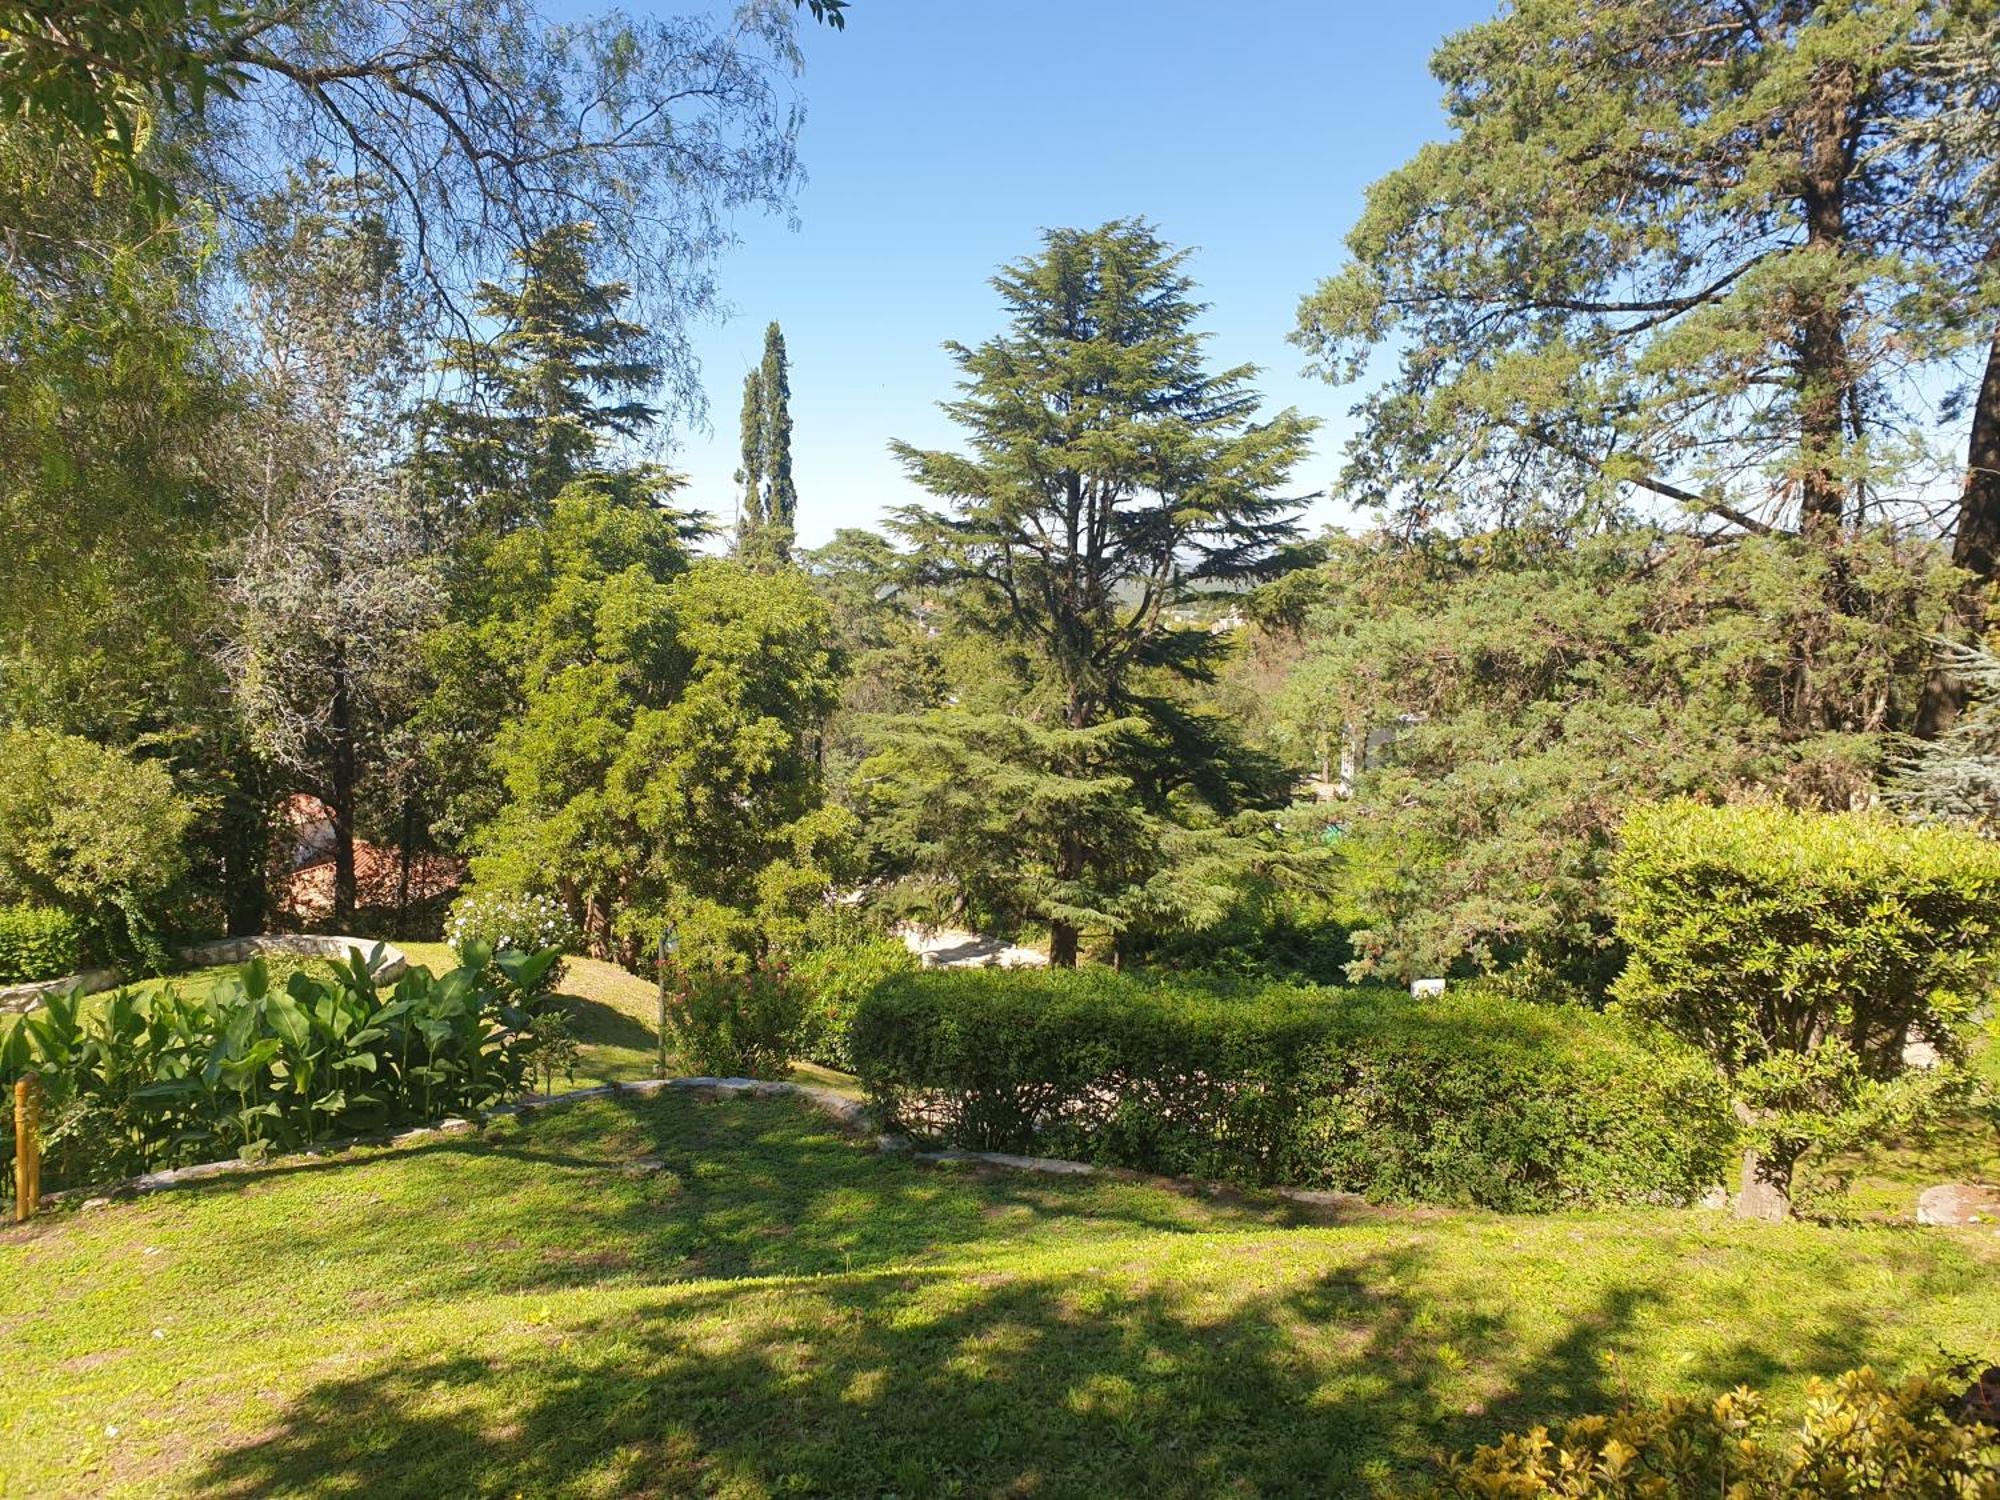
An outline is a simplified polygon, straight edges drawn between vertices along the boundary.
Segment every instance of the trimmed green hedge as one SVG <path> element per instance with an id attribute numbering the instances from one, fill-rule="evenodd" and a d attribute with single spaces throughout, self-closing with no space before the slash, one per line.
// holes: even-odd
<path id="1" fill-rule="evenodd" d="M 1151 982 L 1102 970 L 930 971 L 887 979 L 862 1004 L 850 1038 L 856 1066 L 884 1117 L 917 1137 L 979 1149 L 1030 1152 L 1181 1175 L 1359 1192 L 1378 1198 L 1535 1210 L 1571 1204 L 1691 1200 L 1720 1179 L 1734 1128 L 1721 1085 L 1703 1059 L 1663 1039 L 1652 1041 L 1614 1017 L 1505 999 L 1473 986 L 1421 1003 L 1396 990 Z"/>
<path id="2" fill-rule="evenodd" d="M 84 946 L 82 930 L 74 918 L 57 909 L 21 904 L 0 907 L 0 985 L 13 985 L 63 977 L 83 968 Z"/>

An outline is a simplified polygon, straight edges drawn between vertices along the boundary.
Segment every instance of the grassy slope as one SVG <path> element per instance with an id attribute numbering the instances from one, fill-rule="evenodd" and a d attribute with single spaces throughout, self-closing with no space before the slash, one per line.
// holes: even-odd
<path id="1" fill-rule="evenodd" d="M 587 958 L 567 958 L 561 992 L 569 1005 L 581 1055 L 574 1081 L 576 1087 L 611 1081 L 621 1082 L 657 1076 L 657 990 L 653 983 L 613 964 Z M 398 945 L 413 962 L 441 973 L 457 964 L 451 949 L 443 942 L 405 942 Z M 858 1092 L 852 1077 L 802 1063 L 791 1069 L 792 1078 L 853 1093 Z"/>
<path id="2" fill-rule="evenodd" d="M 1992 1233 L 1748 1226 L 1700 1212 L 1660 1210 L 1518 1219 L 1473 1214 L 1365 1215 L 1343 1225 L 1302 1227 L 1286 1206 L 1191 1198 L 1140 1184 L 977 1175 L 871 1155 L 794 1102 L 667 1099 L 582 1105 L 419 1148 L 292 1166 L 0 1233 L 0 1316 L 8 1399 L 0 1405 L 0 1493 L 510 1494 L 1366 1494 L 1504 1426 L 1617 1397 L 1754 1382 L 1795 1403 L 1804 1374 L 1870 1361 L 1897 1371 L 1926 1363 L 1939 1347 L 2000 1354 L 2000 1238 Z"/>

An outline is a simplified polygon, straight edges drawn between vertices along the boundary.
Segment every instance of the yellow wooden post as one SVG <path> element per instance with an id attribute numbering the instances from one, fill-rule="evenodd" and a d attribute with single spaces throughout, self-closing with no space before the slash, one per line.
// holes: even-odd
<path id="1" fill-rule="evenodd" d="M 37 1075 L 28 1072 L 16 1082 L 14 1093 L 16 1222 L 25 1222 L 38 1211 L 40 1193 L 40 1105 Z"/>

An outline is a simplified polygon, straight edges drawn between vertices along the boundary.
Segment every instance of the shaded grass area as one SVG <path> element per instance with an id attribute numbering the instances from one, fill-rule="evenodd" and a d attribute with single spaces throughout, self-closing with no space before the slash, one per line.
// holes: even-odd
<path id="1" fill-rule="evenodd" d="M 0 1493 L 41 1494 L 1276 1495 L 1387 1494 L 1424 1472 L 1430 1457 L 1537 1417 L 1748 1381 L 1795 1407 L 1804 1377 L 1871 1361 L 1893 1373 L 1929 1365 L 1939 1349 L 2000 1354 L 2000 1240 L 1989 1233 L 1744 1225 L 1696 1211 L 1628 1211 L 1529 1218 L 1365 1211 L 1328 1223 L 1280 1200 L 1181 1193 L 1141 1183 L 943 1170 L 866 1152 L 795 1101 L 664 1097 L 561 1108 L 415 1149 L 295 1164 L 0 1234 L 0 1307 L 10 1399 L 0 1407 Z"/>
<path id="2" fill-rule="evenodd" d="M 2000 1016 L 1993 1016 L 1967 1036 L 1967 1066 L 1983 1093 L 1972 1106 L 1952 1113 L 1918 1135 L 1887 1141 L 1831 1162 L 1831 1173 L 1847 1180 L 1848 1188 L 1837 1209 L 1858 1217 L 1888 1221 L 1907 1221 L 1914 1218 L 1917 1197 L 1925 1188 L 1946 1183 L 1982 1183 L 2000 1185 Z"/>

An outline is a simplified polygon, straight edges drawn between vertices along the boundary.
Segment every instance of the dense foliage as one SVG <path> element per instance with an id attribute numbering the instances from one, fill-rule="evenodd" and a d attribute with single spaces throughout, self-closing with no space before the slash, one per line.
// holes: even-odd
<path id="1" fill-rule="evenodd" d="M 1721 1092 L 1697 1056 L 1585 1011 L 1508 1000 L 1474 988 L 1422 1003 L 1396 991 L 1154 982 L 1096 971 L 932 971 L 886 981 L 861 1003 L 850 1041 L 858 1070 L 888 1119 L 917 1133 L 963 1146 L 1070 1157 L 1170 1173 L 1359 1192 L 1382 1198 L 1539 1210 L 1569 1203 L 1691 1200 L 1715 1181 L 1732 1131 Z"/>
<path id="2" fill-rule="evenodd" d="M 848 1073 L 856 1070 L 851 1043 L 852 1025 L 862 1004 L 877 987 L 894 976 L 913 973 L 919 964 L 904 941 L 877 931 L 839 910 L 814 919 L 788 953 L 791 975 L 800 993 L 801 1011 L 794 1038 L 795 1055 L 807 1061 Z"/>
<path id="3" fill-rule="evenodd" d="M 386 992 L 373 977 L 369 960 L 358 953 L 328 976 L 297 970 L 277 989 L 261 959 L 201 992 L 172 985 L 95 997 L 60 995 L 10 1025 L 0 1043 L 0 1084 L 34 1071 L 45 1097 L 46 1186 L 76 1186 L 238 1153 L 248 1158 L 398 1124 L 476 1111 L 520 1093 L 534 1022 L 518 1002 L 558 955 L 501 954 L 499 985 L 486 978 L 485 958 L 439 977 L 411 968 Z M 13 1150 L 11 1117 L 5 1138 L 9 1161 Z"/>
<path id="4" fill-rule="evenodd" d="M 1340 808 L 1359 975 L 1403 976 L 1530 965 L 1595 996 L 1619 967 L 1603 885 L 1617 824 L 1633 800 L 1676 795 L 1737 796 L 1759 789 L 1803 806 L 1845 807 L 1868 798 L 1892 734 L 1913 725 L 1931 649 L 1926 623 L 1946 611 L 1954 578 L 1926 548 L 1873 533 L 1822 547 L 1787 538 L 1753 538 L 1722 548 L 1650 529 L 1626 529 L 1574 544 L 1528 533 L 1494 533 L 1413 547 L 1384 538 L 1339 544 L 1326 564 L 1262 598 L 1270 643 L 1286 652 L 1280 684 L 1244 703 L 1285 751 L 1352 792 Z M 1823 603 L 1837 581 L 1849 608 L 1833 613 Z"/>
<path id="5" fill-rule="evenodd" d="M 678 969 L 670 978 L 666 1009 L 667 1039 L 687 1073 L 708 1077 L 782 1078 L 789 1065 L 804 1013 L 804 993 L 784 963 L 758 961 L 738 970 L 717 966 Z"/>
<path id="6" fill-rule="evenodd" d="M 1895 1384 L 1864 1367 L 1829 1380 L 1814 1379 L 1805 1416 L 1794 1430 L 1777 1430 L 1762 1399 L 1745 1387 L 1710 1400 L 1681 1398 L 1568 1421 L 1554 1434 L 1539 1426 L 1451 1462 L 1436 1495 L 1454 1500 L 1704 1500 L 1719 1495 L 1734 1500 L 1989 1500 L 2000 1493 L 2000 1429 L 1966 1410 L 1962 1392 L 1942 1379 L 1915 1378 Z"/>
<path id="7" fill-rule="evenodd" d="M 1669 1029 L 1714 1058 L 1753 1121 L 1754 1170 L 1779 1194 L 1787 1193 L 1796 1160 L 1846 1117 L 1881 1109 L 1881 1085 L 1902 1074 L 1905 1043 L 1921 1038 L 1949 1053 L 1959 1030 L 2000 974 L 1995 922 L 2000 908 L 2000 848 L 1967 832 L 1909 827 L 1879 814 L 1812 815 L 1767 805 L 1709 806 L 1681 800 L 1634 812 L 1625 823 L 1611 878 L 1618 933 L 1631 955 L 1614 991 L 1626 1012 Z"/>
<path id="8" fill-rule="evenodd" d="M 150 967 L 164 966 L 171 958 L 169 936 L 179 913 L 180 884 L 187 869 L 186 835 L 197 814 L 162 765 L 106 749 L 84 739 L 45 731 L 0 729 L 0 900 L 27 901 L 65 911 L 82 927 L 90 955 Z"/>
<path id="9" fill-rule="evenodd" d="M 84 967 L 83 928 L 72 915 L 56 908 L 24 904 L 0 905 L 0 986 L 63 977 Z"/>

